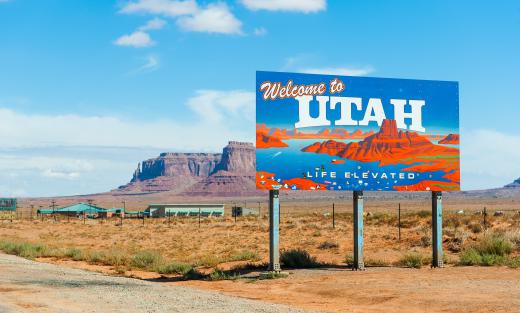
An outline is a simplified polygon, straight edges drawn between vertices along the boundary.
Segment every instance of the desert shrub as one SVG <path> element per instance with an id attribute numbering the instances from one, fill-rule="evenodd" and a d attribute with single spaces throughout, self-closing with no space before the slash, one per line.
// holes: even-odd
<path id="1" fill-rule="evenodd" d="M 152 251 L 141 251 L 132 256 L 131 263 L 131 265 L 137 268 L 144 269 L 151 269 L 158 265 L 162 263 L 162 257 L 159 253 Z"/>
<path id="2" fill-rule="evenodd" d="M 89 253 L 86 260 L 90 263 L 95 263 L 93 264 L 102 263 L 105 258 L 106 257 L 104 252 L 100 251 L 95 251 L 90 253 Z"/>
<path id="3" fill-rule="evenodd" d="M 520 256 L 518 256 L 513 258 L 512 258 L 507 261 L 507 265 L 512 268 L 520 268 Z"/>
<path id="4" fill-rule="evenodd" d="M 450 214 L 446 216 L 444 220 L 444 223 L 446 227 L 451 227 L 456 228 L 460 226 L 461 226 L 461 219 L 459 215 L 451 214 Z"/>
<path id="5" fill-rule="evenodd" d="M 258 255 L 256 252 L 247 250 L 245 250 L 233 255 L 229 258 L 229 261 L 243 261 L 254 260 L 258 260 Z"/>
<path id="6" fill-rule="evenodd" d="M 513 246 L 511 241 L 501 234 L 486 234 L 481 240 L 475 247 L 481 255 L 488 254 L 492 254 L 500 256 L 509 255 L 512 251 Z"/>
<path id="7" fill-rule="evenodd" d="M 280 258 L 281 263 L 285 266 L 292 268 L 314 268 L 319 266 L 319 264 L 316 260 L 316 258 L 311 256 L 306 250 L 300 249 L 293 249 L 289 250 L 282 251 Z"/>
<path id="8" fill-rule="evenodd" d="M 468 248 L 463 251 L 460 255 L 459 260 L 459 264 L 462 265 L 466 265 L 470 266 L 479 265 L 482 263 L 482 259 L 481 255 L 476 249 L 472 248 Z"/>
<path id="9" fill-rule="evenodd" d="M 423 259 L 424 259 L 422 255 L 416 252 L 412 252 L 405 254 L 397 263 L 397 265 L 404 266 L 412 268 L 421 268 L 423 264 Z"/>
<path id="10" fill-rule="evenodd" d="M 365 258 L 364 262 L 365 266 L 381 267 L 385 267 L 390 265 L 390 263 L 385 260 L 380 259 L 366 258 Z"/>
<path id="11" fill-rule="evenodd" d="M 507 239 L 514 244 L 517 250 L 520 250 L 520 229 L 516 229 L 512 230 L 506 231 L 504 235 L 506 239 Z"/>
<path id="12" fill-rule="evenodd" d="M 431 244 L 432 240 L 430 235 L 425 235 L 421 237 L 420 242 L 421 246 L 424 247 L 429 247 Z"/>
<path id="13" fill-rule="evenodd" d="M 161 274 L 177 274 L 184 275 L 194 268 L 190 265 L 190 264 L 178 262 L 169 262 L 171 263 L 162 264 L 157 266 L 155 270 L 156 271 Z"/>
<path id="14" fill-rule="evenodd" d="M 34 244 L 25 242 L 21 242 L 8 240 L 0 240 L 0 250 L 3 250 L 5 253 L 20 256 L 25 258 L 32 259 L 46 255 L 48 250 L 49 250 L 47 246 L 40 244 Z"/>
<path id="15" fill-rule="evenodd" d="M 210 255 L 205 255 L 200 258 L 199 259 L 196 263 L 197 267 L 198 266 L 214 267 L 217 265 L 224 262 L 225 260 L 219 256 L 212 254 Z"/>
<path id="16" fill-rule="evenodd" d="M 129 265 L 131 261 L 131 259 L 129 255 L 125 252 L 121 250 L 117 249 L 110 249 L 112 250 L 105 251 L 102 255 L 102 259 L 100 263 L 111 266 L 122 266 Z"/>
<path id="17" fill-rule="evenodd" d="M 84 259 L 84 255 L 82 251 L 78 248 L 72 247 L 74 248 L 67 248 L 64 253 L 66 257 L 70 258 L 76 261 L 79 261 Z"/>
<path id="18" fill-rule="evenodd" d="M 225 280 L 235 280 L 239 278 L 239 274 L 238 274 L 235 272 L 230 273 L 217 269 L 216 269 L 209 275 L 208 279 L 212 281 Z"/>
<path id="19" fill-rule="evenodd" d="M 483 228 L 480 224 L 476 223 L 473 223 L 469 225 L 469 229 L 474 233 L 476 234 L 477 233 L 481 233 L 483 229 Z"/>
<path id="20" fill-rule="evenodd" d="M 323 250 L 330 249 L 334 249 L 339 248 L 339 244 L 337 242 L 329 241 L 323 241 L 318 247 L 318 248 Z"/>
<path id="21" fill-rule="evenodd" d="M 458 261 L 460 265 L 468 265 L 472 266 L 479 265 L 485 266 L 502 265 L 515 265 L 508 256 L 512 251 L 512 242 L 502 234 L 494 233 L 490 234 L 485 234 L 481 239 L 478 243 L 463 250 Z"/>

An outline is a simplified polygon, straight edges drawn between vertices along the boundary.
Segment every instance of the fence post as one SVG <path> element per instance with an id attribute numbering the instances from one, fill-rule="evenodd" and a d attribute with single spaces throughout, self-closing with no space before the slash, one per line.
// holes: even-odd
<path id="1" fill-rule="evenodd" d="M 486 231 L 487 227 L 487 223 L 486 220 L 487 214 L 486 207 L 484 207 L 483 216 L 483 220 L 484 228 Z"/>
<path id="2" fill-rule="evenodd" d="M 333 202 L 332 207 L 332 215 L 333 225 L 333 229 L 335 229 L 335 205 Z"/>
<path id="3" fill-rule="evenodd" d="M 443 260 L 442 237 L 442 192 L 438 191 L 432 191 L 432 242 L 433 253 L 432 262 L 432 267 L 443 267 Z"/>
<path id="4" fill-rule="evenodd" d="M 354 259 L 353 270 L 364 270 L 363 249 L 364 246 L 363 237 L 363 191 L 354 191 L 353 193 L 354 229 Z"/>
<path id="5" fill-rule="evenodd" d="M 401 205 L 399 202 L 398 207 L 398 241 L 401 241 Z"/>
<path id="6" fill-rule="evenodd" d="M 200 229 L 201 223 L 201 210 L 199 207 L 198 218 L 198 226 Z"/>
<path id="7" fill-rule="evenodd" d="M 270 245 L 269 254 L 269 266 L 268 271 L 280 272 L 279 249 L 279 215 L 280 211 L 279 198 L 279 190 L 269 190 L 269 222 L 270 226 L 269 231 L 269 241 Z"/>

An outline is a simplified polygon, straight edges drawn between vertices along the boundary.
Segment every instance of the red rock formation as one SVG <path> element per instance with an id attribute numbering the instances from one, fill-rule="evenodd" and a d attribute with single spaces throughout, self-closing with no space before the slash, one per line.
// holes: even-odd
<path id="1" fill-rule="evenodd" d="M 440 144 L 455 144 L 455 145 L 459 144 L 460 141 L 459 134 L 450 134 L 448 135 L 438 142 Z"/>
<path id="2" fill-rule="evenodd" d="M 322 143 L 318 142 L 306 147 L 301 150 L 305 152 L 325 153 L 334 156 L 365 162 L 379 161 L 381 165 L 412 162 L 410 161 L 418 162 L 413 158 L 428 157 L 442 155 L 458 155 L 458 149 L 435 145 L 425 137 L 414 132 L 404 131 L 398 131 L 395 120 L 385 119 L 379 132 L 367 137 L 363 140 L 359 142 L 346 143 L 329 140 Z M 439 160 L 432 160 L 433 164 Z M 402 161 L 405 159 L 410 159 L 407 161 Z"/>
<path id="3" fill-rule="evenodd" d="M 131 182 L 111 192 L 115 194 L 142 194 L 167 191 L 181 195 L 212 195 L 216 196 L 237 195 L 248 195 L 255 194 L 254 176 L 255 168 L 255 149 L 252 143 L 231 142 L 223 149 L 223 153 L 163 153 L 157 158 L 146 160 L 139 164 Z"/>

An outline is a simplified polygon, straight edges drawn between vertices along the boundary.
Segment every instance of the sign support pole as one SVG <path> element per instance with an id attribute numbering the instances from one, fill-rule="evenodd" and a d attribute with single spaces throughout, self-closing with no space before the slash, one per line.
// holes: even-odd
<path id="1" fill-rule="evenodd" d="M 438 191 L 432 191 L 432 246 L 433 250 L 432 263 L 432 268 L 443 267 L 443 261 L 442 238 L 442 192 Z"/>
<path id="2" fill-rule="evenodd" d="M 268 271 L 273 272 L 280 272 L 279 249 L 279 208 L 280 210 L 279 201 L 279 190 L 269 190 L 269 226 L 270 224 L 269 237 L 270 246 L 269 255 L 269 266 Z"/>
<path id="3" fill-rule="evenodd" d="M 363 249 L 364 244 L 363 239 L 363 191 L 357 190 L 353 192 L 353 202 L 354 234 L 354 259 L 353 270 L 364 270 Z"/>

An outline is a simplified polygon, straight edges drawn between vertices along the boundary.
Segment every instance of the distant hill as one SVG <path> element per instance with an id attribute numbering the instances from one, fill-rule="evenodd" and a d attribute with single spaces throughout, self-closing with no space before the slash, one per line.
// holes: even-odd
<path id="1" fill-rule="evenodd" d="M 196 196 L 250 196 L 258 194 L 255 189 L 255 148 L 253 143 L 230 141 L 221 153 L 162 153 L 156 158 L 149 159 L 139 163 L 130 182 L 110 192 L 114 195 L 138 195 L 165 192 L 169 192 L 170 195 Z"/>

